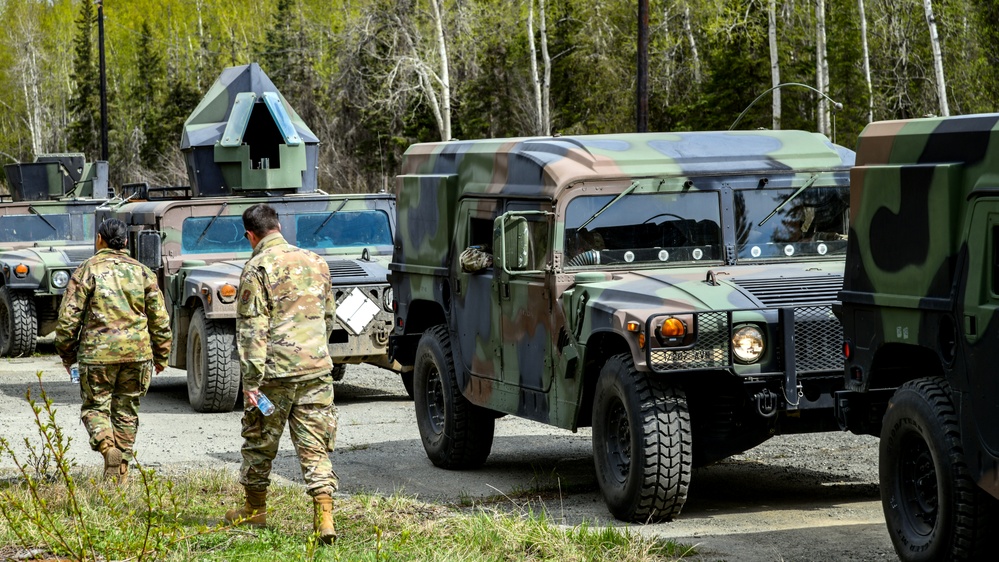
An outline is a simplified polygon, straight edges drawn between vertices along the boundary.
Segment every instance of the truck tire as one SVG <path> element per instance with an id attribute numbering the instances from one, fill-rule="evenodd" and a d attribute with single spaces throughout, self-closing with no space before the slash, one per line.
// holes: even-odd
<path id="1" fill-rule="evenodd" d="M 692 471 L 691 427 L 686 394 L 682 391 L 637 371 L 629 353 L 612 356 L 601 369 L 594 396 L 592 438 L 594 459 L 598 483 L 610 511 L 619 520 L 634 522 L 647 522 L 669 520 L 679 515 L 686 499 Z"/>
<path id="2" fill-rule="evenodd" d="M 436 466 L 447 469 L 466 469 L 480 467 L 489 455 L 494 435 L 495 419 L 489 412 L 469 402 L 461 393 L 456 380 L 449 338 L 445 325 L 438 325 L 424 333 L 417 347 L 414 371 L 414 399 L 417 422 L 423 444 L 430 460 Z"/>
<path id="3" fill-rule="evenodd" d="M 978 560 L 993 556 L 997 541 L 995 534 L 999 517 L 996 500 L 980 489 L 970 475 L 961 444 L 958 416 L 951 398 L 950 386 L 942 377 L 916 379 L 901 386 L 890 400 L 884 419 L 879 450 L 879 475 L 883 508 L 889 533 L 897 554 L 903 562 L 943 560 Z"/>
<path id="4" fill-rule="evenodd" d="M 414 399 L 414 376 L 413 371 L 409 371 L 411 372 L 401 373 L 400 376 L 407 394 L 410 399 Z"/>
<path id="5" fill-rule="evenodd" d="M 31 295 L 20 291 L 11 290 L 8 286 L 0 287 L 0 356 L 7 356 L 14 357 L 31 355 L 35 351 L 37 336 L 37 319 L 35 305 Z"/>
<path id="6" fill-rule="evenodd" d="M 346 368 L 346 364 L 334 364 L 331 373 L 332 378 L 333 382 L 337 382 L 342 381 L 345 376 Z"/>
<path id="7" fill-rule="evenodd" d="M 187 346 L 187 381 L 189 402 L 196 411 L 209 413 L 233 411 L 238 397 L 240 384 L 240 375 L 236 356 L 235 329 L 231 323 L 214 321 L 205 318 L 204 310 L 199 308 L 195 311 L 189 328 Z"/>

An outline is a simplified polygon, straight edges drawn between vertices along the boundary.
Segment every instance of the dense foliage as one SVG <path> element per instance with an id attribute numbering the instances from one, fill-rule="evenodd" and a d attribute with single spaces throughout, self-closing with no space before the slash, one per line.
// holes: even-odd
<path id="1" fill-rule="evenodd" d="M 542 41 L 550 56 L 550 130 L 564 134 L 635 131 L 637 0 L 265 0 L 244 3 L 223 0 L 105 0 L 104 5 L 112 184 L 145 180 L 160 185 L 187 184 L 178 146 L 182 123 L 223 67 L 257 61 L 321 139 L 320 187 L 328 191 L 376 191 L 390 185 L 404 150 L 412 142 L 438 140 L 443 134 L 441 114 L 450 110 L 451 137 L 465 138 L 532 135 L 542 131 L 531 56 L 543 74 Z M 0 161 L 29 161 L 39 152 L 83 151 L 92 161 L 101 155 L 96 7 L 88 0 L 0 0 L 4 26 L 0 43 Z M 772 86 L 767 0 L 650 0 L 649 130 L 727 129 L 750 103 Z M 850 147 L 867 121 L 871 101 L 874 119 L 908 118 L 941 113 L 924 0 L 864 0 L 870 57 L 871 95 L 865 82 L 859 0 L 824 0 L 830 98 L 842 103 L 827 133 Z M 999 102 L 999 15 L 994 0 L 932 0 L 941 46 L 943 72 L 951 115 L 995 111 Z M 776 0 L 776 33 L 781 81 L 817 86 L 817 0 Z M 818 96 L 806 87 L 783 87 L 781 127 L 820 130 Z M 765 97 L 748 109 L 739 128 L 772 127 L 770 98 Z M 439 12 L 445 50 L 440 47 L 435 22 Z"/>

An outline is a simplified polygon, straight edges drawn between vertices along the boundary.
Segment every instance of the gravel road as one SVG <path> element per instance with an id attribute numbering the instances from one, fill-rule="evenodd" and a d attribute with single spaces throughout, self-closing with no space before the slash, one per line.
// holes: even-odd
<path id="1" fill-rule="evenodd" d="M 485 466 L 476 471 L 454 472 L 434 468 L 425 456 L 414 419 L 413 407 L 396 375 L 369 366 L 349 366 L 344 381 L 335 388 L 341 423 L 333 466 L 341 478 L 341 492 L 404 493 L 429 502 L 492 498 L 509 510 L 545 509 L 555 521 L 567 525 L 615 526 L 696 546 L 698 554 L 687 559 L 717 561 L 896 560 L 881 512 L 877 482 L 877 439 L 839 432 L 777 437 L 745 453 L 695 471 L 684 512 L 676 522 L 648 525 L 627 525 L 612 519 L 598 492 L 592 464 L 589 428 L 574 433 L 507 416 L 498 420 L 492 452 Z M 174 470 L 207 466 L 238 470 L 240 413 L 197 414 L 187 404 L 185 372 L 172 369 L 154 377 L 152 388 L 142 404 L 136 455 L 143 464 Z M 86 432 L 79 420 L 79 392 L 53 354 L 0 360 L 0 434 L 18 443 L 25 437 L 38 438 L 24 393 L 29 386 L 37 396 L 36 372 L 43 371 L 42 384 L 58 410 L 57 419 L 68 432 L 78 464 L 100 466 L 102 458 L 88 449 Z M 294 451 L 286 433 L 273 468 L 275 477 L 302 482 Z M 1 459 L 0 470 L 13 467 L 9 458 Z M 41 344 L 40 353 L 52 353 L 52 347 Z"/>

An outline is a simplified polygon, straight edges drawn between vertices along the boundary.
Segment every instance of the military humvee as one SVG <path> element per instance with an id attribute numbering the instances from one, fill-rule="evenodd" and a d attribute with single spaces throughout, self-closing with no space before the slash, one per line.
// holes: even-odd
<path id="1" fill-rule="evenodd" d="M 29 355 L 35 351 L 37 337 L 46 335 L 55 329 L 59 304 L 72 273 L 79 264 L 94 253 L 94 210 L 109 197 L 106 161 L 87 163 L 82 153 L 39 154 L 35 162 L 9 164 L 4 167 L 11 193 L 11 201 L 0 203 L 0 356 Z"/>
<path id="2" fill-rule="evenodd" d="M 236 294 L 241 270 L 253 251 L 244 235 L 241 214 L 247 207 L 264 202 L 276 208 L 287 241 L 322 255 L 328 262 L 338 303 L 338 325 L 328 344 L 335 363 L 334 378 L 342 378 L 345 364 L 365 362 L 388 368 L 387 345 L 392 323 L 391 303 L 386 276 L 391 253 L 395 219 L 394 198 L 388 194 L 327 195 L 316 190 L 317 139 L 256 64 L 226 68 L 186 122 L 181 145 L 188 167 L 191 188 L 151 188 L 145 185 L 123 186 L 124 197 L 98 212 L 98 218 L 116 217 L 128 224 L 130 253 L 157 273 L 171 317 L 173 340 L 169 365 L 187 370 L 189 400 L 197 412 L 231 411 L 239 399 L 240 376 L 235 344 Z"/>
<path id="3" fill-rule="evenodd" d="M 570 429 L 591 425 L 596 475 L 611 512 L 620 519 L 645 522 L 678 516 L 686 498 L 692 468 L 751 448 L 775 434 L 838 429 L 832 412 L 834 392 L 842 388 L 841 329 L 830 308 L 841 285 L 848 223 L 850 151 L 816 134 L 798 131 L 664 133 L 458 141 L 414 145 L 408 149 L 397 184 L 398 228 L 390 277 L 396 301 L 396 323 L 392 343 L 394 359 L 414 371 L 416 415 L 425 449 L 435 466 L 457 469 L 480 466 L 490 453 L 496 416 L 511 414 Z M 492 266 L 466 272 L 459 257 L 470 246 L 492 253 Z"/>
<path id="4" fill-rule="evenodd" d="M 837 413 L 844 427 L 856 433 L 880 436 L 880 487 L 887 526 L 898 556 L 905 561 L 992 559 L 999 544 L 999 376 L 995 371 L 999 360 L 999 145 L 999 114 L 871 123 L 860 135 L 852 181 L 851 227 L 844 282 L 837 313 L 844 327 L 846 389 L 837 395 Z"/>

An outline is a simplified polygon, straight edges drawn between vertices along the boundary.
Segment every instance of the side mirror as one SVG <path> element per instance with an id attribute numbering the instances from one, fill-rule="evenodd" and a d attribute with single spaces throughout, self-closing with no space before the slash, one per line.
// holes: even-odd
<path id="1" fill-rule="evenodd" d="M 136 240 L 135 256 L 138 261 L 144 265 L 155 271 L 159 269 L 161 265 L 162 242 L 158 231 L 150 230 L 143 230 L 138 233 Z"/>
<path id="2" fill-rule="evenodd" d="M 515 216 L 504 222 L 503 234 L 504 266 L 513 271 L 523 271 L 528 265 L 529 248 L 530 241 L 527 220 L 521 216 Z"/>

